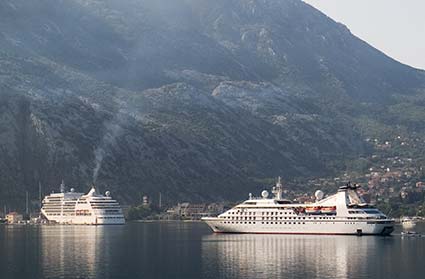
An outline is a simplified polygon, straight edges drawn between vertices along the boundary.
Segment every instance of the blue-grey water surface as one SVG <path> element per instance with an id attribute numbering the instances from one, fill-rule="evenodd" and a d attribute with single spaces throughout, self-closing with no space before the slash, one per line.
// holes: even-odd
<path id="1" fill-rule="evenodd" d="M 353 236 L 244 235 L 232 234 L 212 234 L 205 224 L 194 222 L 160 222 L 144 223 L 129 223 L 123 226 L 32 226 L 18 225 L 12 226 L 0 225 L 0 278 L 187 278 L 358 278 L 425 278 L 425 238 L 400 237 L 398 229 L 393 237 Z M 425 233 L 425 224 L 418 224 L 415 230 Z"/>

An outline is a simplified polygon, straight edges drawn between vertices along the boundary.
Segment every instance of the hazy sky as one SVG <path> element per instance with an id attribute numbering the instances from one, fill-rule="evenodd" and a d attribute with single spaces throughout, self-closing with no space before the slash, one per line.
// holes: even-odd
<path id="1" fill-rule="evenodd" d="M 417 68 L 425 69 L 425 0 L 303 0 L 317 8 L 335 20 L 344 24 L 351 30 L 351 32 L 388 55 L 401 62 Z"/>

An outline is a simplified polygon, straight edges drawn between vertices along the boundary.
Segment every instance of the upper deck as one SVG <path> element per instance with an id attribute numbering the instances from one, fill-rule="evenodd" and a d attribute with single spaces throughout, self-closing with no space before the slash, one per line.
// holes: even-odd
<path id="1" fill-rule="evenodd" d="M 274 197 L 268 199 L 268 192 L 263 190 L 262 197 L 254 197 L 250 194 L 249 199 L 229 210 L 229 212 L 251 210 L 257 211 L 278 210 L 288 210 L 293 211 L 297 214 L 306 215 L 345 216 L 351 218 L 379 218 L 377 219 L 387 218 L 384 214 L 374 207 L 367 203 L 358 195 L 357 190 L 360 186 L 348 184 L 339 188 L 338 192 L 336 194 L 323 198 L 323 193 L 318 193 L 321 195 L 316 196 L 316 201 L 312 203 L 293 203 L 289 200 L 283 198 L 282 191 L 282 185 L 280 179 L 272 191 Z"/>

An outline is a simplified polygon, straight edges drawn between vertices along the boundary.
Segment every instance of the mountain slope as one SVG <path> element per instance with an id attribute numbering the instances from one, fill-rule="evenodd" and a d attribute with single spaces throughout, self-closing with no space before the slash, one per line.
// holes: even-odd
<path id="1" fill-rule="evenodd" d="M 425 91 L 425 73 L 396 62 L 352 35 L 348 29 L 299 0 L 229 0 L 181 0 L 103 1 L 89 0 L 55 1 L 51 0 L 17 1 L 6 0 L 0 3 L 0 105 L 4 108 L 0 112 L 0 200 L 19 205 L 26 189 L 35 197 L 40 181 L 48 192 L 63 178 L 83 191 L 93 179 L 103 188 L 108 187 L 125 203 L 135 202 L 140 192 L 155 196 L 160 190 L 170 201 L 185 199 L 200 200 L 231 199 L 240 197 L 239 191 L 254 191 L 261 180 L 280 174 L 289 178 L 330 175 L 345 168 L 345 160 L 372 153 L 373 149 L 364 139 L 369 133 L 365 120 L 375 119 L 380 123 L 401 127 L 423 133 L 420 113 L 405 114 L 404 111 L 416 111 Z"/>

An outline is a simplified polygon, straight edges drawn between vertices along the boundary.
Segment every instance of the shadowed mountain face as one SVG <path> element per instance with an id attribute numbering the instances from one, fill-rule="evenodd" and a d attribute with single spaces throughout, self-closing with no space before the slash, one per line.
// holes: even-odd
<path id="1" fill-rule="evenodd" d="M 239 198 L 242 192 L 252 191 L 260 180 L 279 175 L 289 178 L 327 175 L 345 168 L 344 161 L 372 151 L 364 141 L 368 132 L 363 123 L 370 120 L 422 133 L 425 125 L 415 113 L 407 115 L 403 112 L 418 109 L 424 100 L 425 76 L 423 72 L 398 63 L 352 35 L 349 30 L 299 0 L 120 0 L 74 0 L 70 1 L 44 0 L 5 0 L 0 3 L 0 199 L 17 205 L 27 189 L 35 196 L 39 180 L 48 192 L 63 178 L 78 189 L 85 190 L 91 181 L 96 180 L 103 190 L 107 187 L 124 202 L 134 202 L 141 192 L 154 196 L 160 191 L 169 199 L 214 200 Z"/>

